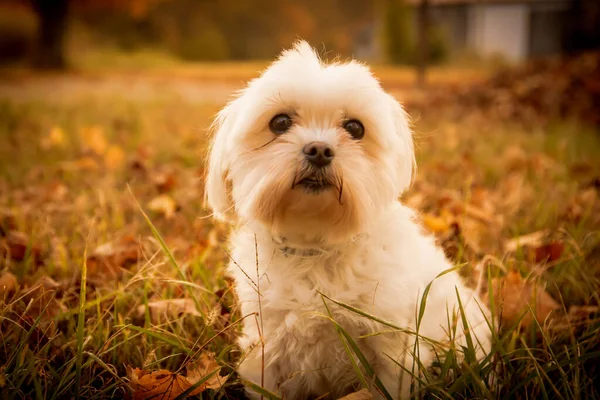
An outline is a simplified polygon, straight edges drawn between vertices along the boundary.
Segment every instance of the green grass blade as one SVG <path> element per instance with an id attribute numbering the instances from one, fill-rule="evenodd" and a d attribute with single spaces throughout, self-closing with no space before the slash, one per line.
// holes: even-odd
<path id="1" fill-rule="evenodd" d="M 128 328 L 135 331 L 139 332 L 163 342 L 183 351 L 188 355 L 193 355 L 194 351 L 186 347 L 182 346 L 182 344 L 176 341 L 158 333 L 154 331 L 133 325 L 129 325 Z"/>
<path id="2" fill-rule="evenodd" d="M 77 348 L 76 353 L 76 375 L 75 379 L 76 389 L 75 387 L 77 400 L 80 394 L 83 351 L 84 338 L 85 332 L 85 309 L 86 297 L 87 275 L 87 244 L 84 250 L 84 257 L 82 267 L 80 288 L 78 321 L 76 335 Z"/>
<path id="3" fill-rule="evenodd" d="M 342 337 L 350 348 L 355 356 L 357 357 L 368 376 L 374 383 L 377 389 L 386 399 L 391 400 L 392 397 L 379 379 L 373 368 L 356 343 L 352 338 L 334 319 L 326 303 L 324 298 L 322 298 L 325 306 L 329 314 L 330 318 L 329 318 L 335 326 L 337 331 Z"/>
<path id="4" fill-rule="evenodd" d="M 282 398 L 252 382 L 242 379 L 240 379 L 241 383 L 245 386 L 250 388 L 262 396 L 270 400 L 283 400 Z"/>

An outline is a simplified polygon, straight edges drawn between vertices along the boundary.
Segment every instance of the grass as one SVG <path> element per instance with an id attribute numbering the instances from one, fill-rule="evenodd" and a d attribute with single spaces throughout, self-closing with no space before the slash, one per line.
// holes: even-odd
<path id="1" fill-rule="evenodd" d="M 27 234 L 25 255 L 20 260 L 0 250 L 0 269 L 15 274 L 19 287 L 0 291 L 0 391 L 5 398 L 119 398 L 129 392 L 126 366 L 175 371 L 202 352 L 212 351 L 226 373 L 233 371 L 241 355 L 234 344 L 240 318 L 231 285 L 223 270 L 228 257 L 222 248 L 229 228 L 212 220 L 201 206 L 207 127 L 232 88 L 254 73 L 259 65 L 179 66 L 170 78 L 167 69 L 140 74 L 131 82 L 131 73 L 107 70 L 52 77 L 13 74 L 0 88 L 0 216 L 5 226 L 9 213 L 15 221 L 12 230 Z M 574 306 L 599 306 L 600 258 L 598 251 L 600 220 L 598 193 L 600 132 L 573 121 L 557 121 L 546 127 L 524 127 L 508 121 L 490 121 L 475 112 L 463 121 L 453 121 L 438 110 L 416 116 L 415 127 L 419 169 L 416 183 L 403 200 L 425 214 L 444 217 L 450 200 L 483 210 L 488 222 L 458 220 L 460 235 L 453 235 L 445 228 L 437 234 L 465 275 L 487 255 L 498 260 L 489 264 L 488 288 L 495 277 L 513 269 L 531 281 L 540 282 L 563 309 L 553 328 L 534 321 L 527 329 L 519 330 L 519 321 L 496 321 L 501 328 L 494 341 L 494 355 L 480 363 L 460 364 L 455 353 L 472 350 L 452 349 L 414 383 L 415 397 L 456 398 L 597 398 L 600 330 L 597 311 L 582 319 L 566 318 L 566 312 Z M 527 250 L 509 253 L 502 248 L 505 240 L 545 228 L 564 248 L 558 257 L 548 262 L 532 260 Z M 360 351 L 360 341 L 335 325 L 366 386 L 378 380 Z M 203 398 L 242 398 L 242 385 L 235 375 L 218 391 L 203 392 Z M 393 89 L 409 83 L 410 71 L 380 67 L 384 84 Z M 161 315 L 152 308 L 153 301 L 187 299 L 192 307 Z M 481 73 L 456 73 L 440 69 L 434 84 L 445 84 L 468 75 L 477 81 Z M 174 202 L 154 209 L 148 204 L 162 194 Z M 191 78 L 199 91 L 188 97 L 177 87 L 189 85 Z M 328 308 L 347 306 L 333 299 L 323 298 Z M 98 247 L 109 242 L 112 253 L 99 255 Z M 360 310 L 352 310 L 377 322 L 377 318 Z M 3 249 L 8 247 L 8 237 L 0 237 Z M 44 263 L 35 261 L 38 249 Z M 269 392 L 261 391 L 266 398 L 276 398 Z M 493 375 L 498 384 L 490 387 Z"/>

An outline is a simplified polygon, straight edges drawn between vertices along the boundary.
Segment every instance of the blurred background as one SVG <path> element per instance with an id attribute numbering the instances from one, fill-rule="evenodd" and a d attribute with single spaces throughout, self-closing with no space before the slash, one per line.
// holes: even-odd
<path id="1" fill-rule="evenodd" d="M 276 0 L 0 0 L 0 64 L 27 64 L 42 68 L 57 68 L 111 65 L 119 54 L 136 55 L 138 62 L 144 58 L 149 65 L 176 61 L 268 60 L 299 37 L 306 39 L 315 46 L 345 57 L 351 56 L 374 63 L 418 64 L 421 57 L 434 64 L 493 59 L 517 63 L 534 57 L 568 53 L 598 47 L 600 43 L 600 6 L 597 0 L 308 0 L 301 1 Z"/>

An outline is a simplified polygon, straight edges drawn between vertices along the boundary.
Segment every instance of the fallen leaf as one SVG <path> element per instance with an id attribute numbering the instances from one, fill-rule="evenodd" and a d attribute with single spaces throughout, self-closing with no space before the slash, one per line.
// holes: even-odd
<path id="1" fill-rule="evenodd" d="M 198 382 L 209 374 L 221 368 L 214 359 L 213 354 L 202 353 L 199 360 L 186 365 L 187 373 L 185 377 L 179 374 L 171 372 L 167 370 L 149 371 L 127 366 L 127 375 L 130 381 L 130 385 L 133 390 L 133 400 L 145 400 L 149 399 L 158 400 L 171 400 L 175 399 Z M 222 376 L 217 372 L 213 376 L 187 394 L 193 396 L 201 393 L 207 389 L 218 390 L 226 381 L 229 376 Z"/>
<path id="2" fill-rule="evenodd" d="M 511 253 L 517 251 L 517 249 L 527 246 L 532 247 L 538 247 L 542 245 L 544 240 L 549 234 L 549 230 L 541 230 L 532 233 L 516 237 L 508 240 L 504 242 L 504 250 Z"/>
<path id="3" fill-rule="evenodd" d="M 81 129 L 79 133 L 81 142 L 84 150 L 90 150 L 98 154 L 102 154 L 106 151 L 107 147 L 107 143 L 102 126 L 93 126 Z"/>
<path id="4" fill-rule="evenodd" d="M 90 276 L 108 277 L 117 278 L 122 274 L 122 271 L 137 263 L 141 254 L 140 249 L 140 244 L 133 236 L 126 236 L 116 241 L 106 243 L 96 248 L 87 259 L 86 265 Z"/>
<path id="5" fill-rule="evenodd" d="M 45 150 L 55 147 L 60 147 L 64 146 L 65 142 L 65 134 L 62 128 L 58 127 L 59 126 L 54 126 L 50 131 L 47 136 L 43 137 L 40 142 L 40 147 Z"/>
<path id="6" fill-rule="evenodd" d="M 557 260 L 561 257 L 564 250 L 564 244 L 562 241 L 554 240 L 550 242 L 539 246 L 533 249 L 533 261 L 537 263 L 546 262 L 552 262 Z"/>
<path id="7" fill-rule="evenodd" d="M 338 399 L 339 400 L 371 400 L 373 397 L 371 393 L 368 389 L 362 389 L 362 390 L 352 393 Z"/>
<path id="8" fill-rule="evenodd" d="M 437 234 L 447 232 L 450 228 L 452 223 L 445 218 L 431 214 L 427 213 L 421 214 L 421 218 L 425 227 L 430 231 Z"/>
<path id="9" fill-rule="evenodd" d="M 195 304 L 192 299 L 184 298 L 186 299 L 168 299 L 148 302 L 148 306 L 152 322 L 156 324 L 169 318 L 167 317 L 177 317 L 182 314 L 186 314 L 196 316 L 203 316 L 196 309 Z M 136 312 L 138 318 L 143 317 L 146 309 L 146 305 L 141 305 L 137 307 Z"/>
<path id="10" fill-rule="evenodd" d="M 515 271 L 510 271 L 506 277 L 494 278 L 491 283 L 491 293 L 493 294 L 495 304 L 498 305 L 498 310 L 502 321 L 508 324 L 513 324 L 520 320 L 521 325 L 525 328 L 529 327 L 532 321 L 532 316 L 529 307 L 532 309 L 536 319 L 541 325 L 553 311 L 560 309 L 560 305 L 539 285 L 535 285 L 524 281 L 520 274 Z M 489 298 L 490 292 L 486 296 L 489 303 Z"/>
<path id="11" fill-rule="evenodd" d="M 29 254 L 35 265 L 39 265 L 43 264 L 43 253 L 40 246 L 32 242 L 30 238 L 25 233 L 16 231 L 10 231 L 0 242 L 0 252 L 6 252 L 7 256 L 16 261 L 23 261 Z"/>
<path id="12" fill-rule="evenodd" d="M 158 400 L 171 400 L 175 399 L 192 386 L 188 380 L 184 377 L 166 370 L 161 370 L 150 372 L 136 368 L 128 367 L 128 376 L 130 380 L 133 391 L 133 400 L 145 400 L 149 399 Z M 202 392 L 195 390 L 188 395 L 194 395 Z"/>
<path id="13" fill-rule="evenodd" d="M 170 192 L 176 185 L 177 181 L 174 174 L 172 173 L 160 172 L 162 173 L 157 173 L 153 175 L 152 180 L 154 184 L 160 193 Z"/>
<path id="14" fill-rule="evenodd" d="M 169 195 L 165 194 L 161 194 L 151 200 L 148 204 L 148 208 L 152 211 L 156 212 L 165 216 L 165 218 L 170 218 L 174 214 L 177 209 L 177 204 Z"/>
<path id="15" fill-rule="evenodd" d="M 16 230 L 17 225 L 14 217 L 10 211 L 2 209 L 0 209 L 0 237 L 6 236 L 10 231 Z"/>
<path id="16" fill-rule="evenodd" d="M 9 272 L 2 272 L 0 275 L 0 297 L 4 297 L 4 294 L 13 292 L 16 288 L 18 284 L 17 279 L 15 275 Z"/>
<path id="17" fill-rule="evenodd" d="M 200 355 L 199 359 L 186 365 L 187 378 L 190 382 L 193 385 L 200 380 L 214 371 L 220 369 L 220 367 L 216 361 L 213 354 L 204 352 Z M 223 376 L 218 373 L 216 373 L 204 382 L 200 387 L 206 389 L 219 390 L 225 383 L 229 376 Z"/>
<path id="18" fill-rule="evenodd" d="M 125 152 L 119 146 L 115 145 L 111 145 L 106 152 L 104 156 L 104 163 L 106 167 L 110 170 L 115 170 L 120 168 L 124 165 L 125 157 Z"/>

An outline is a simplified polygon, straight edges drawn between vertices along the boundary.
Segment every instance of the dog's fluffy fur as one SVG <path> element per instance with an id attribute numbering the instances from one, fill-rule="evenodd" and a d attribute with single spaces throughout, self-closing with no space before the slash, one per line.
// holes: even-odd
<path id="1" fill-rule="evenodd" d="M 419 311 L 426 286 L 433 281 L 426 299 L 426 309 L 418 328 L 420 336 L 461 349 L 469 332 L 481 357 L 489 351 L 490 329 L 486 321 L 487 310 L 454 270 L 437 277 L 452 267 L 442 252 L 419 227 L 412 212 L 396 200 L 410 184 L 414 166 L 413 142 L 406 114 L 396 100 L 384 92 L 367 67 L 356 62 L 324 64 L 305 41 L 287 51 L 222 110 L 217 116 L 206 181 L 207 202 L 217 216 L 235 218 L 237 227 L 231 239 L 230 274 L 234 276 L 243 314 L 260 313 L 260 323 L 246 317 L 239 344 L 244 352 L 239 370 L 241 377 L 260 385 L 262 377 L 266 389 L 289 399 L 301 399 L 328 394 L 334 398 L 355 390 L 361 384 L 347 351 L 327 313 L 322 294 L 402 327 L 405 331 L 394 330 L 325 299 L 336 322 L 354 338 L 385 387 L 396 399 L 409 395 L 411 377 L 398 364 L 416 372 L 419 364 L 429 366 L 437 353 L 431 342 L 406 331 L 416 331 Z M 314 140 L 328 144 L 336 152 L 332 164 L 317 171 L 304 157 L 303 147 Z M 271 119 L 282 112 L 292 117 L 293 125 L 284 134 L 274 134 L 268 126 Z M 314 191 L 299 183 L 304 177 L 317 174 L 331 186 Z M 361 120 L 366 135 L 357 141 L 344 128 L 344 121 Z M 469 327 L 463 327 L 458 311 L 458 292 Z M 261 350 L 261 328 L 264 341 L 264 359 Z M 384 330 L 389 332 L 363 337 Z M 373 386 L 373 395 L 381 395 Z"/>

